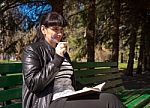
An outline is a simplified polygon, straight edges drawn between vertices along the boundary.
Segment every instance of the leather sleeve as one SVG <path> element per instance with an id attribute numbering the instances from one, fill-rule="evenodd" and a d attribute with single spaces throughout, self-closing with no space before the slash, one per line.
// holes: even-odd
<path id="1" fill-rule="evenodd" d="M 41 92 L 46 86 L 52 82 L 55 77 L 55 76 L 59 70 L 62 63 L 64 59 L 64 58 L 58 55 L 54 55 L 54 59 L 51 61 L 50 61 L 46 64 L 44 64 L 41 58 L 42 55 L 39 54 L 38 51 L 35 50 L 38 50 L 33 48 L 35 47 L 27 46 L 24 51 L 23 54 L 22 60 L 23 64 L 23 69 L 24 79 L 26 84 L 29 89 L 29 91 L 34 93 L 37 94 Z"/>

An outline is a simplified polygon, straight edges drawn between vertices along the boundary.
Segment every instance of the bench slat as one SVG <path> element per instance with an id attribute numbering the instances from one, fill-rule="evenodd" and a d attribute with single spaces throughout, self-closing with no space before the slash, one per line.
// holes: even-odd
<path id="1" fill-rule="evenodd" d="M 105 86 L 104 87 L 105 90 L 106 88 L 109 89 L 107 88 L 112 89 L 110 88 L 114 89 L 119 86 L 121 86 L 122 82 L 122 80 L 120 79 L 117 80 L 107 81 Z M 114 91 L 115 93 L 115 90 Z"/>
<path id="2" fill-rule="evenodd" d="M 116 78 L 116 79 L 121 77 L 117 74 L 111 75 L 112 74 L 108 75 L 110 74 L 105 75 L 107 74 L 100 74 L 100 75 L 88 77 L 85 77 L 81 78 L 83 77 L 77 78 L 79 77 L 75 78 L 82 84 L 93 84 L 91 83 L 95 84 L 93 83 L 99 83 L 110 80 L 112 79 L 112 80 Z"/>
<path id="3" fill-rule="evenodd" d="M 119 96 L 121 100 L 126 106 L 131 106 L 128 108 L 132 107 L 137 108 L 143 108 L 147 103 L 148 102 L 150 101 L 149 98 L 150 100 L 150 89 L 140 89 L 136 90 L 138 89 L 134 89 L 132 90 L 125 90 L 120 94 L 119 95 Z M 144 96 L 145 94 L 147 98 L 143 98 L 143 99 L 140 97 Z M 138 99 L 139 99 L 138 101 L 137 99 Z M 137 101 L 136 103 L 136 99 Z M 132 106 L 131 104 L 132 102 Z"/>
<path id="4" fill-rule="evenodd" d="M 127 100 L 133 96 L 137 94 L 142 94 L 140 95 L 150 93 L 150 89 L 137 89 L 139 90 L 134 89 L 132 90 L 125 90 L 121 93 L 120 98 L 121 96 L 123 100 Z"/>
<path id="5" fill-rule="evenodd" d="M 78 62 L 74 62 L 72 63 L 74 68 L 77 69 L 86 68 L 99 67 L 117 67 L 117 62 L 80 62 L 76 63 Z"/>
<path id="6" fill-rule="evenodd" d="M 126 100 L 127 101 L 123 103 L 127 104 L 130 103 L 132 101 L 137 98 L 139 98 L 142 94 L 143 93 L 145 92 L 139 93 L 141 92 L 133 92 L 132 94 L 127 96 Z"/>
<path id="7" fill-rule="evenodd" d="M 124 87 L 123 86 L 119 84 L 121 86 L 116 87 L 118 86 L 107 88 L 106 91 L 108 92 L 117 94 L 119 91 L 123 91 L 124 89 Z"/>
<path id="8" fill-rule="evenodd" d="M 0 74 L 8 74 L 21 73 L 22 69 L 22 63 L 0 63 L 0 67 L 1 71 L 0 69 Z"/>
<path id="9" fill-rule="evenodd" d="M 145 106 L 143 107 L 145 108 L 150 108 L 150 102 Z"/>
<path id="10" fill-rule="evenodd" d="M 103 74 L 110 74 L 118 72 L 118 69 L 116 68 L 109 68 L 105 69 L 96 69 L 82 70 L 75 70 L 75 76 L 77 77 L 89 75 Z"/>
<path id="11" fill-rule="evenodd" d="M 1 89 L 3 87 L 15 86 L 14 85 L 22 84 L 22 75 L 13 75 L 9 76 L 1 76 L 0 79 L 0 85 Z"/>
<path id="12" fill-rule="evenodd" d="M 13 99 L 17 99 L 22 97 L 22 88 L 14 88 L 12 89 L 4 90 L 0 91 L 0 102 L 7 101 Z"/>
<path id="13" fill-rule="evenodd" d="M 137 98 L 133 101 L 126 105 L 127 106 L 130 108 L 142 108 L 146 103 L 150 101 L 150 95 L 148 94 L 143 94 L 143 95 L 138 98 Z"/>
<path id="14" fill-rule="evenodd" d="M 6 106 L 0 107 L 3 108 L 22 108 L 22 103 L 13 103 L 15 104 L 11 104 Z"/>

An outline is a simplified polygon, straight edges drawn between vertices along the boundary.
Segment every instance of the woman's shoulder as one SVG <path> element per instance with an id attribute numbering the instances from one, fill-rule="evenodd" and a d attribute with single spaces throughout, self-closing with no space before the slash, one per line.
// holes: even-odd
<path id="1" fill-rule="evenodd" d="M 39 48 L 43 46 L 44 46 L 44 42 L 42 41 L 39 42 L 31 43 L 25 46 L 25 48 Z"/>
<path id="2" fill-rule="evenodd" d="M 44 42 L 40 41 L 40 42 L 31 43 L 25 46 L 24 50 L 32 50 L 30 51 L 35 50 L 41 49 L 42 46 L 44 49 Z"/>

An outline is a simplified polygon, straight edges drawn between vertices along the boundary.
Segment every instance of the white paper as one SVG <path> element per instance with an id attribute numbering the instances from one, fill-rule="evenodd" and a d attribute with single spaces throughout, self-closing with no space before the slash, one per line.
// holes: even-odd
<path id="1" fill-rule="evenodd" d="M 67 90 L 63 92 L 56 94 L 54 94 L 53 99 L 54 100 L 58 99 L 56 98 L 66 97 L 78 95 L 84 95 L 84 93 L 86 93 L 90 92 L 88 93 L 93 92 L 101 92 L 101 91 L 103 88 L 105 84 L 105 83 L 106 82 L 102 83 L 91 88 L 85 87 L 81 90 L 69 92 L 69 90 Z"/>

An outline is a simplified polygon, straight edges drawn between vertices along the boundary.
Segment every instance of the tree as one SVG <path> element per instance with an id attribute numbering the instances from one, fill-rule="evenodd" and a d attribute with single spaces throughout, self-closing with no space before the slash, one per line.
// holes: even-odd
<path id="1" fill-rule="evenodd" d="M 150 44 L 150 38 L 149 37 L 150 33 L 149 28 L 150 30 L 150 17 L 148 14 L 146 17 L 145 30 L 145 39 L 144 37 L 145 45 L 144 58 L 144 71 L 150 71 L 150 46 L 149 48 Z"/>
<path id="2" fill-rule="evenodd" d="M 40 7 L 42 4 L 43 6 L 47 5 L 47 3 L 42 1 L 33 1 L 35 2 L 28 0 L 19 1 L 17 0 L 8 1 L 6 0 L 2 0 L 0 3 L 0 13 L 2 17 L 0 19 L 0 25 L 1 35 L 0 37 L 1 43 L 0 43 L 3 49 L 3 50 L 0 51 L 3 53 L 18 53 L 16 49 L 16 46 L 19 41 L 23 46 L 24 44 L 21 39 L 22 39 L 23 35 L 21 35 L 22 37 L 19 36 L 19 39 L 15 34 L 16 30 L 18 33 L 19 31 L 24 32 L 29 31 L 35 24 L 35 22 L 30 19 L 28 15 L 23 14 L 23 11 L 22 14 L 20 10 L 20 6 L 27 4 L 28 4 L 29 7 L 35 6 Z M 44 9 L 41 10 L 41 13 L 40 13 L 38 8 L 35 9 L 37 9 L 36 11 L 39 16 L 41 15 Z M 14 38 L 18 38 L 18 42 L 16 39 Z"/>
<path id="3" fill-rule="evenodd" d="M 114 28 L 113 26 L 114 30 L 113 28 L 113 33 L 112 36 L 113 34 L 112 40 L 113 38 L 113 42 L 112 55 L 112 59 L 110 60 L 117 62 L 118 64 L 119 50 L 119 31 L 120 17 L 120 0 L 114 0 L 114 19 L 113 24 Z"/>
<path id="4" fill-rule="evenodd" d="M 141 31 L 140 44 L 139 54 L 138 61 L 137 69 L 136 74 L 142 74 L 143 68 L 143 63 L 144 59 L 143 61 L 145 49 L 145 39 L 144 41 L 145 37 L 145 30 L 146 16 L 146 10 L 145 9 L 141 9 L 141 22 L 140 20 L 141 24 Z"/>
<path id="5" fill-rule="evenodd" d="M 95 42 L 94 38 L 95 40 L 95 20 L 96 22 L 95 15 L 95 0 L 89 0 L 88 14 L 87 19 L 88 20 L 87 25 L 86 33 L 87 43 L 87 61 L 94 61 L 95 57 L 94 54 L 95 56 L 94 42 Z"/>
<path id="6" fill-rule="evenodd" d="M 63 12 L 64 0 L 58 1 L 60 0 L 48 0 L 48 2 L 52 5 L 53 9 L 53 11 L 55 11 L 63 15 Z"/>
<path id="7" fill-rule="evenodd" d="M 139 15 L 138 17 L 139 13 L 140 5 L 138 4 L 137 6 L 136 1 L 137 0 L 135 0 L 128 2 L 129 4 L 131 14 L 130 16 L 131 26 L 130 24 L 131 30 L 130 28 L 131 32 L 130 30 L 129 46 L 130 46 L 129 51 L 129 57 L 127 67 L 125 74 L 125 75 L 129 76 L 133 76 L 133 67 L 134 61 L 135 51 L 135 47 L 137 36 L 137 32 L 139 28 L 139 22 L 138 24 L 139 20 Z"/>

